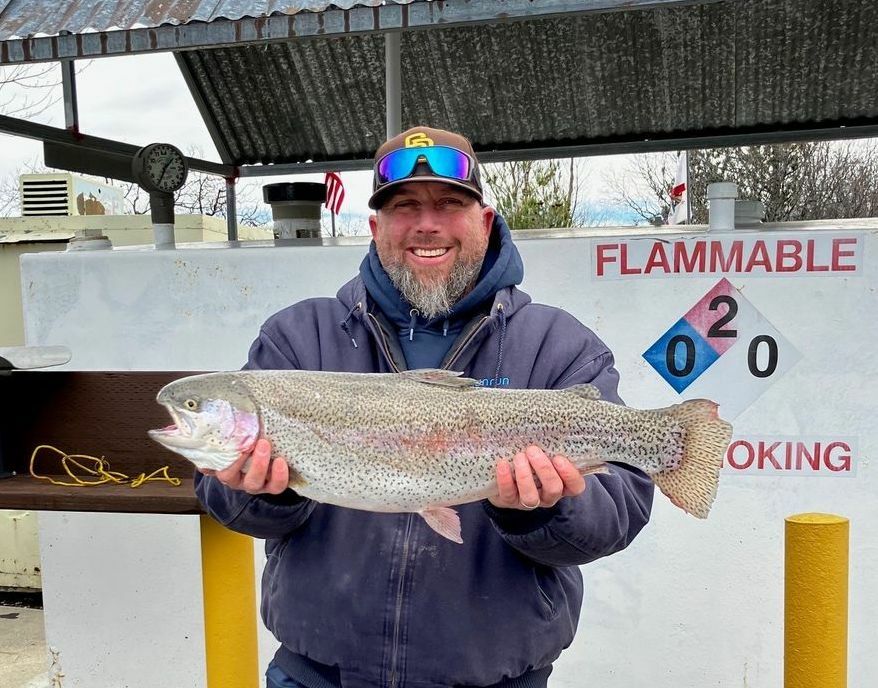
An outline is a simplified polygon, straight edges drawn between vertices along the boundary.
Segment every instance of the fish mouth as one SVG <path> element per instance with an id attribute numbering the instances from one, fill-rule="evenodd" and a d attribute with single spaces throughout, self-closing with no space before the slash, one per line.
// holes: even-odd
<path id="1" fill-rule="evenodd" d="M 203 439 L 194 436 L 193 427 L 188 418 L 178 413 L 176 409 L 167 404 L 163 404 L 175 422 L 160 429 L 152 429 L 147 432 L 152 439 L 169 448 L 179 448 L 194 449 L 203 445 Z"/>

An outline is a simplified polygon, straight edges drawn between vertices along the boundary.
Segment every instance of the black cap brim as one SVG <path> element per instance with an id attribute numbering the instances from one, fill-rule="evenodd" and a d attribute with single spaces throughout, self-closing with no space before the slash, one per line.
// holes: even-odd
<path id="1" fill-rule="evenodd" d="M 483 202 L 483 194 L 478 191 L 470 185 L 453 179 L 431 175 L 419 175 L 405 178 L 385 185 L 373 193 L 368 202 L 368 206 L 374 210 L 379 210 L 390 191 L 404 184 L 423 182 L 441 183 L 456 187 L 466 191 L 476 198 L 479 202 Z"/>

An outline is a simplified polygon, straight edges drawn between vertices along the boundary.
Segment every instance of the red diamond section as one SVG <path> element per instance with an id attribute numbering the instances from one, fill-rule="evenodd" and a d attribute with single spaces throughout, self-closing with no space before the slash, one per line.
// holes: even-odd
<path id="1" fill-rule="evenodd" d="M 719 282 L 692 307 L 683 317 L 708 343 L 720 356 L 734 345 L 737 340 L 736 318 L 740 296 L 735 288 L 726 278 L 722 278 Z"/>

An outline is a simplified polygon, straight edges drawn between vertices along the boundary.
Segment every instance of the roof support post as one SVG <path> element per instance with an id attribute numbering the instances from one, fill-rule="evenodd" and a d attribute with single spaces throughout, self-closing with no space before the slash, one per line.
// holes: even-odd
<path id="1" fill-rule="evenodd" d="M 388 139 L 401 133 L 401 79 L 400 56 L 401 32 L 388 31 L 385 35 L 385 62 L 386 84 L 386 133 Z"/>
<path id="2" fill-rule="evenodd" d="M 226 208 L 227 230 L 227 237 L 229 241 L 238 241 L 237 222 L 236 195 L 236 178 L 230 177 L 226 179 Z"/>
<path id="3" fill-rule="evenodd" d="M 75 61 L 72 59 L 63 59 L 60 61 L 62 80 L 62 86 L 66 129 L 75 133 L 79 133 L 78 104 L 77 99 L 76 82 Z M 60 32 L 66 34 L 69 32 Z"/>

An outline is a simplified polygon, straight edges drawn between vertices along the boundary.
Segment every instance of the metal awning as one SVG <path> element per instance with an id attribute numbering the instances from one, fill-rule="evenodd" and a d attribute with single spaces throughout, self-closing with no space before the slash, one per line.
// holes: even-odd
<path id="1" fill-rule="evenodd" d="M 242 175 L 302 171 L 330 168 L 364 168 L 385 135 L 385 32 L 400 33 L 402 126 L 423 123 L 462 131 L 472 139 L 483 160 L 625 152 L 813 138 L 838 138 L 878 134 L 878 2 L 846 0 L 543 0 L 348 1 L 300 0 L 169 0 L 161 4 L 145 0 L 76 0 L 68 3 L 0 0 L 0 64 L 95 57 L 158 51 L 173 51 L 224 164 L 243 167 Z"/>

